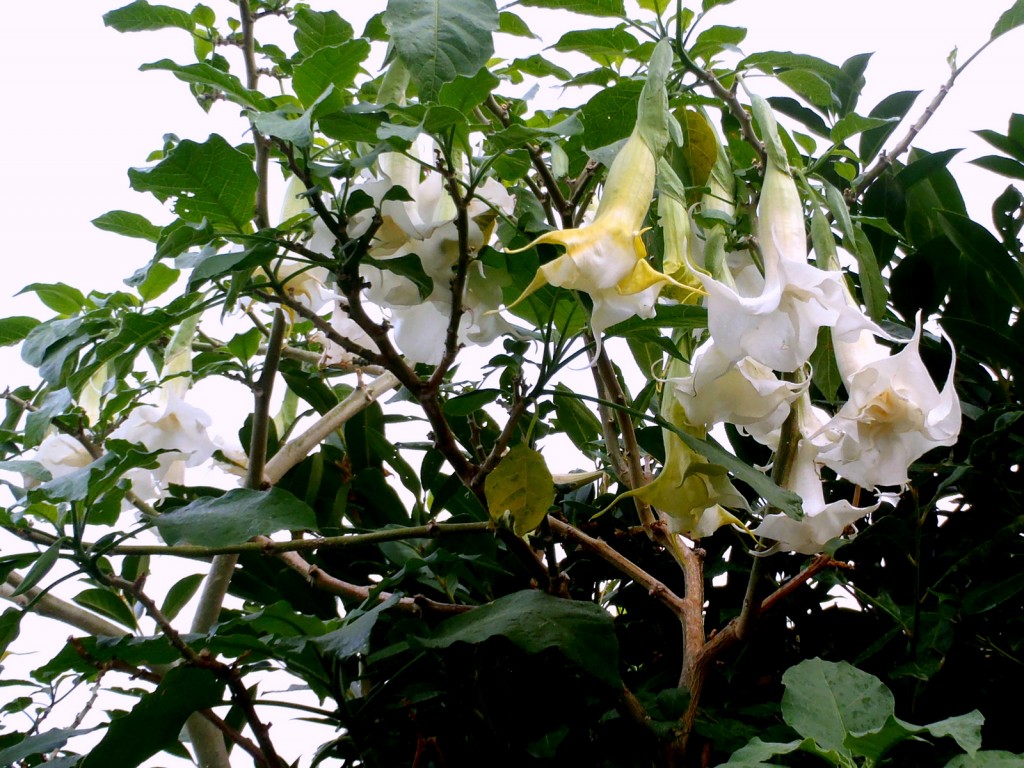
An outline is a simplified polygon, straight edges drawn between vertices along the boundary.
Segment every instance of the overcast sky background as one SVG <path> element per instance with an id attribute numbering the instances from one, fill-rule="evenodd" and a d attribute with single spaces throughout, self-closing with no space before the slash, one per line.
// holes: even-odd
<path id="1" fill-rule="evenodd" d="M 0 285 L 0 316 L 27 314 L 46 319 L 51 314 L 32 296 L 13 296 L 30 282 L 66 282 L 84 290 L 114 290 L 153 254 L 150 244 L 94 229 L 90 220 L 111 209 L 136 210 L 160 225 L 172 221 L 172 214 L 153 198 L 130 190 L 126 173 L 129 166 L 142 166 L 165 132 L 202 142 L 214 131 L 233 143 L 244 142 L 247 125 L 234 105 L 219 102 L 208 116 L 196 105 L 186 86 L 165 72 L 137 72 L 140 64 L 168 57 L 186 64 L 194 60 L 189 36 L 180 29 L 122 35 L 104 27 L 100 16 L 116 4 L 91 0 L 5 3 L 0 33 L 0 69 L 6 116 L 0 123 L 0 145 L 5 148 L 0 194 L 4 278 Z M 859 111 L 864 115 L 883 97 L 899 90 L 923 90 L 907 124 L 915 120 L 948 76 L 947 54 L 958 46 L 961 62 L 987 39 L 994 22 L 1013 0 L 926 3 L 891 0 L 742 0 L 714 10 L 705 23 L 745 26 L 750 30 L 742 51 L 787 50 L 816 55 L 838 64 L 855 53 L 874 51 Z M 916 143 L 926 149 L 967 148 L 953 164 L 973 217 L 990 226 L 989 204 L 1009 181 L 965 164 L 988 150 L 970 131 L 988 128 L 1004 131 L 1011 112 L 1024 112 L 1024 95 L 1019 74 L 1024 68 L 1024 29 L 1001 38 L 968 69 Z M 521 56 L 540 51 L 571 27 L 572 19 L 558 12 L 511 8 L 528 20 L 544 42 L 498 36 L 498 55 Z M 312 8 L 338 10 L 360 32 L 367 17 L 384 8 L 384 0 L 310 0 Z M 24 624 L 24 632 L 37 633 L 39 653 L 22 662 L 27 671 L 49 657 L 67 634 L 65 628 L 35 620 Z M 31 381 L 31 370 L 19 363 L 16 349 L 0 350 L 0 389 Z M 550 87 L 538 97 L 538 105 L 584 103 L 585 94 Z M 574 18 L 586 27 L 609 25 L 611 20 Z M 289 760 L 306 750 L 300 742 L 283 750 Z M 227 14 L 225 2 L 207 0 L 221 18 Z M 767 96 L 765 80 L 750 79 L 749 86 Z M 190 9 L 193 3 L 165 0 L 166 4 Z"/>

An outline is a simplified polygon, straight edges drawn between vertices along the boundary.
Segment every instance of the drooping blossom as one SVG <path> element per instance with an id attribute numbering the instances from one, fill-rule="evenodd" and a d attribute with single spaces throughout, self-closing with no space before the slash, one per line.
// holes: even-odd
<path id="1" fill-rule="evenodd" d="M 763 278 L 753 265 L 734 282 L 709 275 L 700 275 L 708 296 L 709 330 L 722 353 L 734 361 L 749 357 L 774 370 L 790 373 L 805 364 L 816 346 L 819 327 L 831 327 L 838 339 L 851 340 L 864 328 L 881 334 L 881 330 L 858 309 L 848 303 L 841 273 L 822 270 L 808 263 L 803 211 L 796 185 L 785 162 L 769 156 L 761 195 L 756 229 L 763 259 Z"/>
<path id="2" fill-rule="evenodd" d="M 647 252 L 641 237 L 642 225 L 650 205 L 655 186 L 656 158 L 638 128 L 632 134 L 612 162 L 597 212 L 591 223 L 576 229 L 558 230 L 545 233 L 523 248 L 508 252 L 517 253 L 540 244 L 558 244 L 566 249 L 564 254 L 540 267 L 534 279 L 512 306 L 547 284 L 587 292 L 593 301 L 591 323 L 594 334 L 598 339 L 605 328 L 631 316 L 652 317 L 658 291 L 671 280 L 657 271 L 646 261 Z"/>
<path id="3" fill-rule="evenodd" d="M 92 462 L 93 458 L 78 440 L 69 435 L 61 433 L 53 433 L 44 438 L 30 458 L 41 465 L 50 475 L 52 479 L 60 478 L 86 466 Z M 23 474 L 23 481 L 26 488 L 33 488 L 39 485 L 40 481 L 28 474 Z"/>
<path id="4" fill-rule="evenodd" d="M 955 349 L 943 390 L 938 390 L 920 357 L 921 319 L 918 315 L 913 338 L 894 354 L 865 332 L 854 342 L 845 342 L 837 338 L 834 342 L 839 369 L 848 393 L 848 400 L 832 420 L 823 426 L 813 439 L 820 452 L 820 460 L 847 480 L 869 489 L 879 486 L 901 486 L 907 484 L 909 466 L 930 449 L 955 444 L 961 425 L 961 408 L 954 386 Z"/>
<path id="5" fill-rule="evenodd" d="M 742 427 L 760 441 L 769 443 L 790 412 L 790 404 L 805 389 L 805 385 L 779 379 L 771 369 L 750 357 L 734 361 L 722 352 L 715 341 L 711 340 L 698 349 L 691 362 L 691 374 L 666 381 L 682 406 L 690 423 L 707 427 L 724 422 Z"/>
<path id="6" fill-rule="evenodd" d="M 810 555 L 821 552 L 829 541 L 842 535 L 846 528 L 877 509 L 878 503 L 868 507 L 855 507 L 845 499 L 826 504 L 818 466 L 818 449 L 810 439 L 800 438 L 786 487 L 795 492 L 801 497 L 804 516 L 802 520 L 795 520 L 782 513 L 768 514 L 752 532 L 757 536 L 777 542 L 778 549 Z"/>

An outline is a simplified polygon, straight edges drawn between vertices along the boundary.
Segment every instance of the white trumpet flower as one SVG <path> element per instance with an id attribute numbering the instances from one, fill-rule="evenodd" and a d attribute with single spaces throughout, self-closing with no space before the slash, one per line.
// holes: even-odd
<path id="1" fill-rule="evenodd" d="M 935 447 L 953 445 L 956 441 L 961 427 L 961 408 L 954 386 L 955 349 L 943 390 L 937 389 L 920 357 L 921 319 L 918 315 L 914 335 L 904 347 L 894 354 L 865 332 L 852 344 L 835 339 L 836 358 L 850 398 L 833 419 L 820 429 L 814 440 L 820 451 L 820 460 L 843 477 L 865 488 L 906 485 L 910 464 Z"/>

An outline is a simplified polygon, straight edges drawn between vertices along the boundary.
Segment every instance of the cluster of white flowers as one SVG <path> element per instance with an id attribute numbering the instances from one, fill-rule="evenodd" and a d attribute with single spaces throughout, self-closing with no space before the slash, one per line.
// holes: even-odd
<path id="1" fill-rule="evenodd" d="M 793 410 L 797 429 L 794 459 L 784 484 L 803 498 L 804 520 L 798 521 L 779 513 L 767 515 L 753 532 L 787 550 L 812 554 L 879 505 L 858 509 L 844 500 L 826 504 L 820 477 L 821 466 L 827 466 L 842 478 L 870 490 L 907 484 L 909 466 L 932 447 L 953 445 L 960 428 L 960 409 L 952 381 L 952 364 L 943 391 L 937 389 L 919 357 L 920 317 L 912 340 L 894 354 L 876 338 L 890 338 L 854 304 L 840 272 L 823 270 L 808 263 L 803 207 L 796 184 L 784 160 L 770 152 L 757 214 L 756 233 L 763 260 L 763 275 L 752 260 L 722 266 L 718 274 L 697 270 L 707 294 L 710 339 L 693 354 L 689 374 L 669 379 L 670 394 L 679 400 L 689 423 L 706 427 L 723 422 L 734 424 L 767 446 L 778 448 L 780 429 Z M 829 329 L 848 400 L 833 417 L 812 408 L 802 372 L 791 381 L 777 375 L 806 370 L 822 327 Z"/>

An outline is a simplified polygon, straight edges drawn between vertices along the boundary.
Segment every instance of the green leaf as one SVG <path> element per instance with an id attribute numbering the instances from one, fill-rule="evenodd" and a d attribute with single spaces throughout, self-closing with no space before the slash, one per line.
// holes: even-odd
<path id="1" fill-rule="evenodd" d="M 362 63 L 370 53 L 370 43 L 363 39 L 355 39 L 339 45 L 319 49 L 295 67 L 292 82 L 293 89 L 304 106 L 311 107 L 323 96 L 329 87 L 334 86 L 335 92 L 326 102 L 340 108 L 349 99 L 341 97 L 353 83 L 362 69 Z"/>
<path id="2" fill-rule="evenodd" d="M 623 0 L 521 0 L 520 4 L 524 6 L 542 8 L 563 9 L 572 13 L 603 17 L 610 16 L 621 17 L 625 16 Z"/>
<path id="3" fill-rule="evenodd" d="M 40 324 L 40 321 L 32 317 L 26 316 L 12 316 L 10 317 L 0 318 L 0 347 L 13 345 L 22 342 L 34 328 Z"/>
<path id="4" fill-rule="evenodd" d="M 735 1 L 733 0 L 702 0 L 702 9 L 705 13 L 713 8 L 717 6 L 729 4 Z"/>
<path id="5" fill-rule="evenodd" d="M 261 110 L 272 109 L 272 103 L 259 92 L 247 89 L 237 77 L 206 63 L 198 63 L 187 65 L 181 65 L 167 58 L 160 61 L 144 64 L 140 67 L 140 71 L 167 71 L 183 82 L 209 86 L 218 90 L 229 100 L 250 109 Z"/>
<path id="6" fill-rule="evenodd" d="M 323 48 L 341 45 L 353 37 L 353 27 L 335 11 L 318 12 L 307 8 L 300 8 L 292 18 L 292 24 L 295 29 L 294 40 L 297 48 L 302 57 L 307 57 Z"/>
<path id="7" fill-rule="evenodd" d="M 786 688 L 782 702 L 783 719 L 802 736 L 811 738 L 823 749 L 849 753 L 845 745 L 848 734 L 863 734 L 881 730 L 894 712 L 895 702 L 893 695 L 879 679 L 844 662 L 835 663 L 816 658 L 803 661 L 785 672 L 782 681 Z"/>
<path id="8" fill-rule="evenodd" d="M 18 636 L 20 632 L 20 621 L 25 612 L 17 608 L 9 607 L 0 616 L 0 659 L 4 656 L 6 651 L 9 646 Z"/>
<path id="9" fill-rule="evenodd" d="M 984 750 L 971 755 L 957 756 L 947 763 L 944 768 L 1018 768 L 1024 761 L 1024 754 L 1016 754 L 1004 751 L 992 750 Z"/>
<path id="10" fill-rule="evenodd" d="M 119 32 L 132 32 L 154 30 L 172 27 L 180 28 L 191 32 L 196 25 L 188 12 L 172 7 L 159 5 L 154 7 L 145 0 L 137 0 L 129 5 L 108 12 L 102 16 L 105 27 L 110 27 Z"/>
<path id="11" fill-rule="evenodd" d="M 152 301 L 160 296 L 176 283 L 181 274 L 178 270 L 161 263 L 154 263 L 149 268 L 144 279 L 136 286 L 141 297 L 146 301 Z"/>
<path id="12" fill-rule="evenodd" d="M 521 536 L 535 529 L 543 520 L 554 501 L 555 494 L 552 476 L 541 454 L 527 445 L 517 445 L 506 454 L 485 480 L 485 495 L 492 520 L 502 520 L 506 514 L 511 516 L 515 534 Z"/>
<path id="13" fill-rule="evenodd" d="M 894 117 L 887 118 L 869 117 L 864 117 L 851 112 L 838 121 L 831 130 L 830 137 L 837 146 L 843 144 L 848 138 L 864 132 L 894 123 L 898 123 L 898 119 Z"/>
<path id="14" fill-rule="evenodd" d="M 814 384 L 829 403 L 835 404 L 839 388 L 842 383 L 841 377 L 835 357 L 834 347 L 830 330 L 826 328 L 819 329 L 817 346 L 809 361 L 813 371 L 812 380 Z"/>
<path id="15" fill-rule="evenodd" d="M 101 230 L 113 232 L 124 236 L 144 239 L 155 243 L 159 239 L 161 228 L 153 224 L 141 214 L 119 210 L 112 210 L 92 220 L 92 224 Z"/>
<path id="16" fill-rule="evenodd" d="M 58 539 L 43 552 L 33 564 L 22 581 L 11 593 L 10 597 L 16 597 L 29 591 L 41 581 L 57 562 L 64 539 Z"/>
<path id="17" fill-rule="evenodd" d="M 369 610 L 354 617 L 346 617 L 346 624 L 339 629 L 316 637 L 312 642 L 325 656 L 343 660 L 357 654 L 366 654 L 369 650 L 370 634 L 381 613 L 398 603 L 400 597 L 393 593 L 388 599 L 378 604 Z"/>
<path id="18" fill-rule="evenodd" d="M 566 434 L 576 447 L 585 452 L 590 448 L 589 444 L 600 435 L 600 423 L 596 416 L 584 405 L 566 385 L 559 383 L 556 387 L 556 394 L 552 397 L 555 409 L 555 426 Z"/>
<path id="19" fill-rule="evenodd" d="M 837 100 L 829 83 L 822 77 L 815 72 L 799 69 L 780 71 L 776 77 L 799 96 L 812 105 L 826 110 L 831 109 L 836 105 Z"/>
<path id="20" fill-rule="evenodd" d="M 578 52 L 605 66 L 621 63 L 639 44 L 638 40 L 632 35 L 628 33 L 622 24 L 614 28 L 604 29 L 574 30 L 566 33 L 551 47 L 560 52 Z"/>
<path id="21" fill-rule="evenodd" d="M 442 84 L 453 81 L 458 75 L 473 76 L 486 64 L 494 52 L 492 32 L 499 27 L 498 13 L 494 0 L 389 0 L 384 18 L 392 37 L 392 44 L 398 56 L 410 71 L 412 78 L 419 88 L 421 101 L 434 100 Z"/>
<path id="22" fill-rule="evenodd" d="M 962 149 L 950 149 L 930 154 L 921 153 L 912 157 L 912 161 L 904 169 L 898 173 L 896 178 L 902 186 L 904 190 L 908 190 L 915 185 L 923 181 L 931 175 L 945 168 L 948 164 Z"/>
<path id="23" fill-rule="evenodd" d="M 1018 307 L 1024 306 L 1024 272 L 1020 263 L 1011 257 L 996 238 L 983 226 L 962 215 L 946 211 L 940 211 L 942 229 L 960 250 L 968 262 L 980 268 L 990 275 L 991 283 L 998 293 L 1011 301 Z"/>
<path id="24" fill-rule="evenodd" d="M 84 590 L 71 599 L 77 604 L 90 609 L 127 627 L 133 631 L 137 628 L 136 617 L 127 603 L 117 595 L 106 589 L 94 588 Z"/>
<path id="25" fill-rule="evenodd" d="M 72 398 L 70 392 L 67 388 L 61 388 L 47 393 L 40 404 L 27 415 L 24 436 L 24 447 L 32 447 L 41 443 L 53 419 L 69 410 L 72 404 Z"/>
<path id="26" fill-rule="evenodd" d="M 473 108 L 483 103 L 490 94 L 499 84 L 500 80 L 484 68 L 471 77 L 460 76 L 440 88 L 438 95 L 439 104 L 456 109 L 463 114 L 469 116 L 472 112 Z"/>
<path id="27" fill-rule="evenodd" d="M 608 88 L 604 89 L 597 93 L 581 110 L 581 118 L 585 128 L 584 143 L 587 148 L 595 149 L 609 145 L 628 136 L 632 131 L 636 121 L 638 101 L 644 82 L 636 80 L 627 80 Z"/>
<path id="28" fill-rule="evenodd" d="M 138 191 L 150 191 L 162 202 L 175 197 L 175 212 L 184 220 L 199 223 L 206 219 L 215 227 L 224 227 L 237 232 L 244 231 L 252 217 L 258 181 L 249 157 L 231 146 L 221 136 L 214 134 L 202 145 L 185 139 L 163 160 L 154 167 L 146 169 L 133 168 L 128 171 L 132 188 Z"/>
<path id="29" fill-rule="evenodd" d="M 168 544 L 189 544 L 217 547 L 241 544 L 258 535 L 267 535 L 282 530 L 307 530 L 316 528 L 316 515 L 310 507 L 285 490 L 275 487 L 265 492 L 248 489 L 233 489 L 216 498 L 201 498 L 156 519 L 156 526 Z"/>
<path id="30" fill-rule="evenodd" d="M 609 327 L 605 335 L 627 337 L 634 334 L 642 334 L 653 329 L 669 328 L 678 329 L 695 329 L 707 327 L 708 318 L 706 308 L 692 305 L 657 305 L 655 317 L 648 319 L 633 317 Z"/>
<path id="31" fill-rule="evenodd" d="M 708 61 L 724 50 L 734 50 L 747 36 L 747 28 L 718 25 L 710 27 L 699 34 L 690 51 L 691 58 L 701 58 Z"/>
<path id="32" fill-rule="evenodd" d="M 1024 180 L 1024 163 L 1013 159 L 999 156 L 990 155 L 977 158 L 970 161 L 970 163 L 986 169 L 1009 178 L 1020 180 Z"/>
<path id="33" fill-rule="evenodd" d="M 890 95 L 881 100 L 870 112 L 869 117 L 874 118 L 896 118 L 891 122 L 879 127 L 865 131 L 860 138 L 859 157 L 862 163 L 867 164 L 874 158 L 908 112 L 913 105 L 921 91 L 902 91 Z"/>
<path id="34" fill-rule="evenodd" d="M 441 408 L 445 414 L 450 416 L 461 417 L 469 416 L 479 410 L 484 406 L 497 400 L 501 393 L 499 389 L 480 389 L 448 399 Z"/>
<path id="35" fill-rule="evenodd" d="M 53 729 L 40 734 L 29 736 L 10 746 L 0 750 L 0 765 L 7 766 L 13 766 L 30 756 L 46 754 L 64 746 L 69 739 L 75 736 L 91 732 L 93 728 L 86 729 Z"/>
<path id="36" fill-rule="evenodd" d="M 225 683 L 209 670 L 186 666 L 170 668 L 155 690 L 142 696 L 129 712 L 111 722 L 102 740 L 90 750 L 81 763 L 81 768 L 135 768 L 160 751 L 176 744 L 186 719 L 196 711 L 219 705 L 222 701 Z"/>
<path id="37" fill-rule="evenodd" d="M 168 590 L 161 607 L 161 611 L 168 620 L 173 620 L 193 597 L 205 578 L 204 574 L 191 574 L 180 579 Z"/>
<path id="38" fill-rule="evenodd" d="M 272 112 L 257 113 L 253 118 L 253 124 L 260 133 L 280 139 L 303 149 L 308 149 L 313 143 L 313 134 L 311 126 L 311 108 L 303 113 L 291 108 L 285 108 Z"/>
<path id="39" fill-rule="evenodd" d="M 557 647 L 566 658 L 611 687 L 618 688 L 621 684 L 618 669 L 618 644 L 611 616 L 599 606 L 589 602 L 559 599 L 539 591 L 527 590 L 502 597 L 489 604 L 442 622 L 430 638 L 417 638 L 417 643 L 430 648 L 446 648 L 458 643 L 478 644 L 498 636 L 506 638 L 527 653 L 535 654 Z"/>
<path id="40" fill-rule="evenodd" d="M 27 293 L 35 293 L 44 305 L 62 315 L 75 315 L 85 306 L 86 300 L 80 289 L 61 283 L 32 283 L 19 291 L 16 295 Z"/>
<path id="41" fill-rule="evenodd" d="M 1001 134 L 996 131 L 988 130 L 980 130 L 973 132 L 991 145 L 1017 160 L 1024 162 L 1024 145 L 1010 136 Z"/>
<path id="42" fill-rule="evenodd" d="M 531 31 L 528 24 L 518 16 L 508 11 L 501 11 L 499 14 L 499 22 L 498 31 L 507 34 L 519 37 L 525 37 L 535 39 L 539 38 Z"/>
<path id="43" fill-rule="evenodd" d="M 1002 14 L 995 24 L 991 33 L 990 39 L 994 39 L 1019 26 L 1024 23 L 1024 0 L 1016 0 L 1013 6 Z"/>

